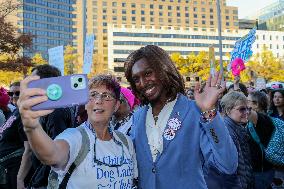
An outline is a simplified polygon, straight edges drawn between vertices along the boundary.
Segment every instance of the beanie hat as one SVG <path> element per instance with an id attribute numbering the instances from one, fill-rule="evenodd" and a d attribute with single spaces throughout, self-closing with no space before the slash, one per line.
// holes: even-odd
<path id="1" fill-rule="evenodd" d="M 131 90 L 127 89 L 128 88 L 121 87 L 121 92 L 127 101 L 130 107 L 131 112 L 132 111 L 134 107 L 135 99 L 135 97 Z"/>
<path id="2" fill-rule="evenodd" d="M 7 107 L 7 106 L 9 102 L 10 98 L 8 94 L 6 89 L 2 87 L 0 89 L 0 107 Z"/>

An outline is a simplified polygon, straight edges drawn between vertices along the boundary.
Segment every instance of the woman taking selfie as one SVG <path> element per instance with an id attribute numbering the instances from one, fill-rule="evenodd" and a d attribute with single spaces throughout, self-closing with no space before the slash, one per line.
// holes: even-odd
<path id="1" fill-rule="evenodd" d="M 21 82 L 21 94 L 18 102 L 25 131 L 33 151 L 42 162 L 53 167 L 53 171 L 58 177 L 60 183 L 66 185 L 68 189 L 75 189 L 82 188 L 87 189 L 108 187 L 109 188 L 117 188 L 121 187 L 130 189 L 133 185 L 133 179 L 137 177 L 136 160 L 133 145 L 130 139 L 120 133 L 112 131 L 109 123 L 112 115 L 119 108 L 120 86 L 111 76 L 105 75 L 101 75 L 95 77 L 89 81 L 89 100 L 85 107 L 88 115 L 88 120 L 76 128 L 67 129 L 53 140 L 46 135 L 39 122 L 39 117 L 49 114 L 53 110 L 44 110 L 34 111 L 30 108 L 39 103 L 48 100 L 44 90 L 35 88 L 27 88 L 28 82 L 39 79 L 36 76 L 29 77 Z M 86 156 L 78 167 L 75 168 L 74 172 L 70 174 L 70 167 L 74 167 L 73 163 L 83 147 L 88 149 Z M 69 176 L 71 178 L 66 180 L 63 179 Z M 29 98 L 36 95 L 39 97 Z"/>

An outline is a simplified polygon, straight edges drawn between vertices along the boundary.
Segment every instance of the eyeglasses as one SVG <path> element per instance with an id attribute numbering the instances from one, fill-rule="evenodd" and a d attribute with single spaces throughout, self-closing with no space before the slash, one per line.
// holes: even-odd
<path id="1" fill-rule="evenodd" d="M 9 91 L 10 92 L 7 92 L 10 97 L 17 96 L 15 97 L 19 97 L 20 93 L 20 91 L 13 92 Z"/>
<path id="2" fill-rule="evenodd" d="M 94 92 L 90 94 L 90 101 L 93 101 L 99 98 L 100 100 L 107 101 L 111 101 L 115 99 L 114 95 L 106 92 L 102 93 Z"/>
<path id="3" fill-rule="evenodd" d="M 252 108 L 250 107 L 241 107 L 237 109 L 235 110 L 237 110 L 241 113 L 243 114 L 249 112 L 251 112 Z"/>

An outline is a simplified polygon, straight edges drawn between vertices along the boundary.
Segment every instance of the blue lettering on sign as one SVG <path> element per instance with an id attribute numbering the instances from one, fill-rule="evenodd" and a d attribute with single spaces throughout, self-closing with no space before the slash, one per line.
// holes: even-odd
<path id="1" fill-rule="evenodd" d="M 244 62 L 248 61 L 250 57 L 251 57 L 253 53 L 251 49 L 252 48 L 252 44 L 255 42 L 256 36 L 255 38 L 256 28 L 253 28 L 247 35 L 240 39 L 236 42 L 233 50 L 231 53 L 231 57 L 230 64 L 228 64 L 227 69 L 228 71 L 231 70 L 231 65 L 232 61 L 236 59 L 236 58 L 240 58 L 244 60 Z"/>

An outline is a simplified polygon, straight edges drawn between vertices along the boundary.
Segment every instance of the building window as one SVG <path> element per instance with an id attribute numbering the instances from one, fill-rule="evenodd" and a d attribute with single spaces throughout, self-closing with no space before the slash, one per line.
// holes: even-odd
<path id="1" fill-rule="evenodd" d="M 228 22 L 226 22 L 226 26 L 230 26 L 230 23 Z"/>
<path id="2" fill-rule="evenodd" d="M 141 4 L 141 8 L 145 8 L 145 4 Z"/>
<path id="3" fill-rule="evenodd" d="M 114 15 L 112 18 L 113 21 L 116 21 L 117 19 L 116 15 L 115 17 Z"/>
<path id="4" fill-rule="evenodd" d="M 115 7 L 117 6 L 117 2 L 112 2 L 112 6 Z"/>
<path id="5" fill-rule="evenodd" d="M 136 17 L 132 17 L 132 21 L 136 21 Z"/>
<path id="6" fill-rule="evenodd" d="M 198 21 L 196 20 L 194 20 L 194 24 L 198 24 Z"/>
<path id="7" fill-rule="evenodd" d="M 114 8 L 112 11 L 113 14 L 116 14 L 117 12 L 116 8 L 115 10 Z"/>
<path id="8" fill-rule="evenodd" d="M 154 11 L 150 11 L 150 15 L 154 15 Z"/>
<path id="9" fill-rule="evenodd" d="M 141 22 L 145 22 L 145 17 L 141 17 Z"/>
<path id="10" fill-rule="evenodd" d="M 189 17 L 189 13 L 187 13 L 186 12 L 185 17 Z"/>
<path id="11" fill-rule="evenodd" d="M 123 9 L 122 12 L 122 14 L 126 14 L 126 10 Z"/>
<path id="12" fill-rule="evenodd" d="M 154 7 L 154 5 L 152 4 L 150 4 L 150 9 L 153 9 Z"/>
<path id="13" fill-rule="evenodd" d="M 172 7 L 170 6 L 168 6 L 168 10 L 172 10 Z"/>
<path id="14" fill-rule="evenodd" d="M 137 12 L 134 10 L 132 10 L 132 14 L 135 14 Z"/>
<path id="15" fill-rule="evenodd" d="M 257 50 L 259 48 L 259 44 L 257 44 Z"/>
<path id="16" fill-rule="evenodd" d="M 181 19 L 177 19 L 177 23 L 181 23 Z"/>
<path id="17" fill-rule="evenodd" d="M 163 18 L 159 18 L 159 22 L 162 23 L 163 23 Z"/>
<path id="18" fill-rule="evenodd" d="M 178 11 L 177 16 L 178 17 L 180 17 L 180 13 Z"/>
<path id="19" fill-rule="evenodd" d="M 107 23 L 105 22 L 103 22 L 103 26 L 107 26 Z"/>
<path id="20" fill-rule="evenodd" d="M 270 44 L 270 49 L 272 49 L 272 44 Z"/>
<path id="21" fill-rule="evenodd" d="M 238 22 L 234 22 L 234 26 L 239 26 L 239 23 Z"/>
<path id="22" fill-rule="evenodd" d="M 202 8 L 202 12 L 205 12 L 205 8 Z"/>
<path id="23" fill-rule="evenodd" d="M 172 16 L 172 12 L 168 12 L 168 16 Z"/>
<path id="24" fill-rule="evenodd" d="M 168 21 L 170 23 L 172 23 L 172 19 L 169 18 Z"/>
<path id="25" fill-rule="evenodd" d="M 214 19 L 214 16 L 212 15 L 210 15 L 210 19 Z"/>
<path id="26" fill-rule="evenodd" d="M 154 22 L 154 18 L 152 16 L 150 19 L 150 22 Z"/>
<path id="27" fill-rule="evenodd" d="M 107 6 L 107 2 L 103 2 L 103 6 Z"/>
<path id="28" fill-rule="evenodd" d="M 107 11 L 106 9 L 103 9 L 103 12 L 104 14 L 108 12 Z"/>
<path id="29" fill-rule="evenodd" d="M 263 40 L 265 40 L 265 35 L 263 35 Z"/>
<path id="30" fill-rule="evenodd" d="M 197 10 L 196 6 L 195 8 L 194 6 L 193 11 L 196 12 Z"/>
<path id="31" fill-rule="evenodd" d="M 229 20 L 230 19 L 229 16 L 226 16 L 226 20 Z"/>
<path id="32" fill-rule="evenodd" d="M 159 16 L 162 16 L 163 14 L 163 12 L 159 12 Z"/>
<path id="33" fill-rule="evenodd" d="M 126 7 L 126 3 L 124 1 L 122 4 L 122 7 Z"/>
<path id="34" fill-rule="evenodd" d="M 178 6 L 177 5 L 176 10 L 180 10 L 180 7 Z"/>
<path id="35" fill-rule="evenodd" d="M 159 9 L 163 9 L 163 5 L 159 5 Z"/>
<path id="36" fill-rule="evenodd" d="M 211 7 L 210 9 L 210 13 L 213 13 L 213 9 Z"/>
<path id="37" fill-rule="evenodd" d="M 202 20 L 202 24 L 205 25 L 206 23 L 206 21 Z"/>
<path id="38" fill-rule="evenodd" d="M 187 7 L 185 7 L 185 11 L 188 11 L 190 9 Z"/>
<path id="39" fill-rule="evenodd" d="M 233 14 L 238 14 L 238 10 L 233 10 Z"/>
<path id="40" fill-rule="evenodd" d="M 229 10 L 227 8 L 225 11 L 226 14 L 229 14 Z"/>
<path id="41" fill-rule="evenodd" d="M 187 19 L 185 20 L 186 24 L 189 24 L 189 20 Z"/>
<path id="42" fill-rule="evenodd" d="M 270 34 L 270 40 L 272 40 L 272 36 Z"/>
<path id="43" fill-rule="evenodd" d="M 210 25 L 214 25 L 214 21 L 210 21 Z"/>
<path id="44" fill-rule="evenodd" d="M 132 3 L 131 6 L 133 8 L 137 7 L 136 6 L 136 4 Z"/>
<path id="45" fill-rule="evenodd" d="M 141 15 L 144 15 L 145 13 L 145 11 L 143 9 L 141 12 Z"/>
<path id="46" fill-rule="evenodd" d="M 206 15 L 202 14 L 202 19 L 205 19 L 206 17 Z"/>
<path id="47" fill-rule="evenodd" d="M 125 21 L 126 21 L 127 17 L 126 16 L 122 16 L 122 20 Z"/>
<path id="48" fill-rule="evenodd" d="M 197 14 L 194 14 L 194 18 L 197 18 Z"/>

